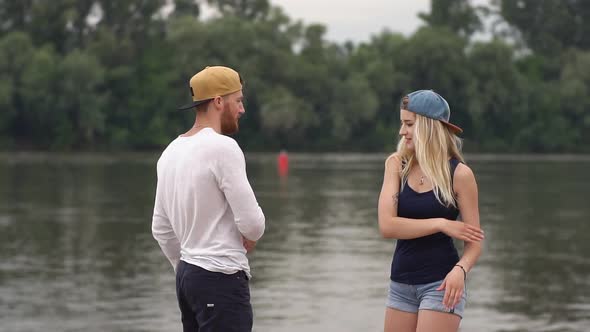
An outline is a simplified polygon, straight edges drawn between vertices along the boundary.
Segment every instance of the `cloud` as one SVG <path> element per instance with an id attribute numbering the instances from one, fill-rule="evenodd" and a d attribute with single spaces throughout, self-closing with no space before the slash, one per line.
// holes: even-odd
<path id="1" fill-rule="evenodd" d="M 409 35 L 422 25 L 422 21 L 417 16 L 419 12 L 428 12 L 430 8 L 430 0 L 401 1 L 381 0 L 346 1 L 338 0 L 270 0 L 272 4 L 283 8 L 288 16 L 294 19 L 300 19 L 306 23 L 322 23 L 328 27 L 327 38 L 338 42 L 349 40 L 356 42 L 368 41 L 371 35 L 378 33 L 385 29 Z"/>

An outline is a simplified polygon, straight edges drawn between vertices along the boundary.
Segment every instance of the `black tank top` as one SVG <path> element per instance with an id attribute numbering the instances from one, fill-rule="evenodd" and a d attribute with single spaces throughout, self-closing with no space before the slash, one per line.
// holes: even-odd
<path id="1" fill-rule="evenodd" d="M 390 279 L 396 282 L 415 285 L 429 283 L 442 280 L 458 261 L 459 257 L 451 237 L 440 232 L 434 234 L 414 239 L 404 240 L 398 240 L 392 262 Z M 439 217 L 451 220 L 456 220 L 460 211 L 453 206 L 447 207 L 440 203 L 436 198 L 433 191 L 421 193 L 416 192 L 406 183 L 398 198 L 398 216 L 406 218 L 419 219 L 435 218 Z M 459 161 L 455 159 L 450 159 L 451 183 Z"/>

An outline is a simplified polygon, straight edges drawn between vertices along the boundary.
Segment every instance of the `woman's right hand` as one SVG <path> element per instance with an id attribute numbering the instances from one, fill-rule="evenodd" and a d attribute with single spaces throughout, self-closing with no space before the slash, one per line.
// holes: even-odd
<path id="1" fill-rule="evenodd" d="M 481 228 L 469 225 L 463 222 L 445 219 L 441 218 L 441 223 L 440 230 L 444 233 L 451 237 L 456 239 L 461 240 L 472 243 L 480 242 L 485 238 L 483 230 Z"/>

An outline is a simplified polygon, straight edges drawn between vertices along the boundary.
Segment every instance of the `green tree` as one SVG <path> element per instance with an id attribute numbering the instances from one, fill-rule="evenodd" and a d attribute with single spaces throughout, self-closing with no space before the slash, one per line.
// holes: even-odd
<path id="1" fill-rule="evenodd" d="M 265 131 L 265 136 L 272 138 L 279 145 L 274 148 L 287 148 L 296 147 L 304 139 L 304 135 L 309 128 L 318 125 L 318 119 L 311 106 L 307 101 L 295 97 L 289 90 L 284 87 L 276 87 L 263 92 L 260 101 L 260 116 L 262 127 Z M 266 142 L 272 142 L 271 139 Z"/>
<path id="2" fill-rule="evenodd" d="M 69 147 L 92 146 L 105 128 L 105 107 L 108 96 L 104 93 L 100 93 L 100 88 L 104 81 L 104 70 L 96 58 L 81 51 L 75 51 L 66 56 L 58 68 L 59 74 L 57 108 L 56 116 L 58 120 L 55 144 L 59 147 Z"/>
<path id="3" fill-rule="evenodd" d="M 30 63 L 35 51 L 35 49 L 28 34 L 21 32 L 13 32 L 0 39 L 0 83 L 0 105 L 2 105 L 2 112 L 0 112 L 0 129 L 4 135 L 8 136 L 7 141 L 22 138 L 26 130 L 27 124 L 27 120 L 23 112 L 23 105 L 22 84 L 23 74 Z"/>
<path id="4" fill-rule="evenodd" d="M 89 27 L 87 21 L 95 0 L 81 0 L 77 1 L 65 0 L 58 0 L 50 1 L 36 0 L 8 1 L 0 1 L 0 18 L 3 23 L 0 28 L 0 32 L 21 31 L 28 33 L 36 46 L 47 44 L 52 44 L 56 50 L 63 54 L 74 48 L 82 46 Z"/>
<path id="5" fill-rule="evenodd" d="M 200 14 L 200 6 L 198 0 L 174 0 L 174 10 L 171 16 L 191 16 L 198 17 Z"/>
<path id="6" fill-rule="evenodd" d="M 539 153 L 554 152 L 563 152 L 567 147 L 567 142 L 572 140 L 570 131 L 571 127 L 567 120 L 559 113 L 559 102 L 555 95 L 558 90 L 558 85 L 554 82 L 540 82 L 527 86 L 527 101 L 525 105 L 531 110 L 528 114 L 527 120 L 521 124 L 521 129 L 517 134 L 514 140 L 515 145 L 525 147 L 523 150 Z"/>
<path id="7" fill-rule="evenodd" d="M 521 0 L 517 1 L 507 0 L 495 0 L 494 3 L 503 19 L 509 24 L 517 29 L 527 46 L 535 52 L 545 55 L 554 56 L 559 54 L 564 49 L 572 47 L 586 50 L 590 48 L 590 2 L 573 0 L 546 0 L 542 1 L 532 0 Z"/>
<path id="8" fill-rule="evenodd" d="M 510 46 L 500 41 L 496 40 L 488 43 L 475 43 L 469 53 L 470 73 L 474 79 L 471 88 L 468 109 L 474 121 L 473 136 L 484 150 L 505 151 L 517 148 L 512 140 L 520 130 L 522 125 L 526 120 L 527 115 L 525 83 L 524 79 L 515 66 L 513 50 Z"/>
<path id="9" fill-rule="evenodd" d="M 414 90 L 425 89 L 435 90 L 445 97 L 450 104 L 452 117 L 451 121 L 465 129 L 467 137 L 473 135 L 472 126 L 472 119 L 467 106 L 471 94 L 469 89 L 473 84 L 473 78 L 466 63 L 468 63 L 465 51 L 467 45 L 467 41 L 446 29 L 438 29 L 427 27 L 419 30 L 411 37 L 400 52 L 398 57 L 403 66 L 403 71 L 408 77 L 408 84 L 404 88 L 404 93 L 408 93 Z"/>
<path id="10" fill-rule="evenodd" d="M 27 19 L 30 15 L 30 9 L 35 1 L 33 0 L 23 0 L 19 1 L 9 0 L 0 0 L 0 20 L 3 24 L 0 24 L 0 30 L 3 34 L 15 31 L 24 31 L 27 24 Z"/>
<path id="11" fill-rule="evenodd" d="M 589 104 L 588 5 L 578 1 L 495 1 L 495 7 L 488 10 L 502 16 L 513 30 L 512 41 L 522 38 L 530 48 L 526 51 L 499 38 L 488 42 L 472 42 L 469 37 L 481 27 L 480 14 L 486 11 L 463 0 L 432 1 L 430 13 L 421 15 L 426 25 L 409 37 L 385 31 L 358 45 L 351 42 L 337 43 L 326 40 L 326 26 L 292 21 L 280 8 L 271 6 L 269 0 L 44 0 L 5 1 L 0 0 L 0 132 L 0 145 L 45 148 L 102 148 L 149 149 L 163 146 L 192 122 L 195 113 L 174 111 L 177 105 L 190 100 L 187 83 L 191 76 L 208 65 L 226 65 L 237 69 L 245 80 L 244 90 L 247 111 L 237 138 L 246 148 L 256 150 L 284 147 L 293 150 L 391 150 L 396 140 L 399 121 L 399 100 L 404 94 L 417 89 L 434 89 L 446 97 L 451 104 L 453 121 L 465 129 L 465 137 L 477 151 L 588 151 L 590 128 Z M 213 7 L 219 14 L 205 20 L 198 17 L 204 4 Z"/>
<path id="12" fill-rule="evenodd" d="M 590 52 L 572 50 L 563 56 L 564 62 L 559 83 L 559 90 L 560 102 L 559 109 L 571 127 L 568 131 L 571 136 L 569 143 L 568 149 L 572 149 L 577 146 L 586 147 L 586 151 L 590 151 L 587 147 L 590 142 L 590 97 L 590 70 Z"/>
<path id="13" fill-rule="evenodd" d="M 456 34 L 467 37 L 471 36 L 475 32 L 481 30 L 483 26 L 475 8 L 471 6 L 470 1 L 466 0 L 436 0 L 431 2 L 431 9 L 429 13 L 420 13 L 419 17 L 432 27 L 438 27 L 447 28 Z"/>
<path id="14" fill-rule="evenodd" d="M 354 51 L 350 59 L 350 68 L 366 76 L 371 90 L 375 92 L 378 104 L 374 122 L 365 127 L 365 137 L 358 138 L 359 143 L 370 149 L 380 149 L 384 146 L 387 151 L 391 151 L 396 141 L 399 121 L 399 104 L 401 97 L 410 85 L 410 78 L 405 69 L 405 65 L 399 55 L 407 44 L 407 40 L 400 34 L 396 34 L 385 31 L 378 35 L 373 36 L 370 42 L 359 45 Z"/>
<path id="15" fill-rule="evenodd" d="M 36 146 L 44 148 L 50 148 L 53 140 L 58 135 L 56 131 L 60 116 L 60 110 L 58 107 L 58 97 L 61 92 L 56 84 L 61 78 L 59 71 L 59 67 L 61 59 L 49 45 L 36 50 L 22 74 L 22 80 L 20 88 L 20 94 L 22 97 L 22 112 L 25 125 L 22 129 L 21 135 L 28 138 L 26 139 Z"/>
<path id="16" fill-rule="evenodd" d="M 352 75 L 344 80 L 335 82 L 334 89 L 329 107 L 329 111 L 331 118 L 331 123 L 332 131 L 330 136 L 334 139 L 336 143 L 353 142 L 355 138 L 352 134 L 355 133 L 355 129 L 361 132 L 365 130 L 368 123 L 374 121 L 378 105 L 377 96 L 371 88 L 366 78 L 358 74 Z"/>

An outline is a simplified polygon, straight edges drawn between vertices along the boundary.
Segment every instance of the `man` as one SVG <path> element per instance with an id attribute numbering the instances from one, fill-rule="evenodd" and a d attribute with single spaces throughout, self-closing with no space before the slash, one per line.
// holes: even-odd
<path id="1" fill-rule="evenodd" d="M 245 111 L 243 105 L 242 82 L 238 72 L 226 67 L 217 66 L 205 68 L 190 79 L 190 87 L 194 102 L 179 109 L 195 109 L 196 117 L 193 127 L 170 143 L 157 162 L 158 179 L 151 232 L 175 270 L 177 294 L 184 331 L 199 332 L 222 331 L 251 332 L 253 321 L 248 280 L 251 276 L 246 253 L 254 248 L 257 240 L 262 236 L 265 226 L 265 218 L 246 176 L 244 155 L 235 140 L 225 135 L 238 132 L 238 119 Z"/>

